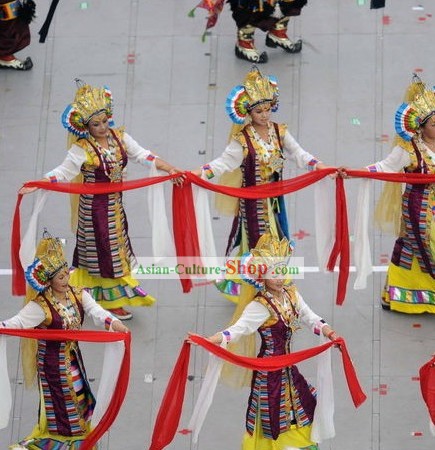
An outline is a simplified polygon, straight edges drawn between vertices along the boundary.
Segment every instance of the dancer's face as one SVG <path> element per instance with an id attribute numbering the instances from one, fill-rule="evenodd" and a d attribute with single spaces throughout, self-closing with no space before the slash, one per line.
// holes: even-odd
<path id="1" fill-rule="evenodd" d="M 96 139 L 103 138 L 107 137 L 109 126 L 108 116 L 104 112 L 91 118 L 88 124 L 89 133 Z"/>
<path id="2" fill-rule="evenodd" d="M 435 139 L 435 116 L 432 116 L 421 128 L 423 138 L 425 138 L 429 141 L 434 141 Z"/>
<path id="3" fill-rule="evenodd" d="M 271 105 L 269 102 L 267 103 L 260 104 L 254 107 L 250 112 L 251 119 L 253 125 L 264 126 L 268 124 L 270 120 L 271 114 Z"/>
<path id="4" fill-rule="evenodd" d="M 65 269 L 60 270 L 50 281 L 52 289 L 56 292 L 59 293 L 63 293 L 67 292 L 69 279 L 70 277 L 68 268 L 63 268 Z"/>
<path id="5" fill-rule="evenodd" d="M 279 292 L 281 291 L 284 285 L 285 281 L 283 277 L 279 277 L 275 278 L 266 278 L 264 282 L 265 284 L 266 289 L 270 292 L 274 293 Z"/>

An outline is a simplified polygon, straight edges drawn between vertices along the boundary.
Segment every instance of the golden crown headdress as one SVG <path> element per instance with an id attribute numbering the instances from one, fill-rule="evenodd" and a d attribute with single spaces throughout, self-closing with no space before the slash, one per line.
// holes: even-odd
<path id="1" fill-rule="evenodd" d="M 276 77 L 271 76 L 263 76 L 257 67 L 253 66 L 251 70 L 247 75 L 242 85 L 235 86 L 231 91 L 226 100 L 226 109 L 227 113 L 233 122 L 240 124 L 244 123 L 246 117 L 249 111 L 255 106 L 264 102 L 271 102 L 274 113 L 278 108 L 278 89 Z"/>
<path id="2" fill-rule="evenodd" d="M 64 253 L 62 244 L 59 238 L 54 238 L 44 229 L 43 237 L 38 245 L 33 263 L 27 268 L 25 275 L 28 282 L 34 289 L 40 292 L 47 288 L 51 279 L 62 269 L 68 267 L 68 265 Z"/>
<path id="3" fill-rule="evenodd" d="M 112 118 L 113 112 L 113 107 L 112 94 L 108 87 L 104 86 L 100 88 L 93 87 L 83 82 L 82 80 L 76 79 L 78 88 L 73 102 L 67 106 L 62 116 L 62 124 L 68 131 L 79 137 L 86 137 L 88 133 L 87 125 L 92 117 L 103 112 L 106 114 L 109 120 L 109 125 L 113 127 L 113 122 Z"/>
<path id="4" fill-rule="evenodd" d="M 407 90 L 405 101 L 398 109 L 395 116 L 395 124 L 396 132 L 404 139 L 408 141 L 412 139 L 413 136 L 420 126 L 425 124 L 429 118 L 435 115 L 435 90 L 427 87 L 417 74 L 413 74 L 413 78 L 411 83 Z"/>
<path id="5" fill-rule="evenodd" d="M 264 287 L 263 279 L 267 278 L 268 274 L 278 266 L 288 265 L 293 249 L 293 244 L 285 237 L 280 239 L 269 232 L 265 232 L 259 239 L 255 248 L 248 253 L 242 256 L 241 263 L 243 267 L 248 269 L 241 273 L 243 279 L 257 288 L 260 289 Z"/>

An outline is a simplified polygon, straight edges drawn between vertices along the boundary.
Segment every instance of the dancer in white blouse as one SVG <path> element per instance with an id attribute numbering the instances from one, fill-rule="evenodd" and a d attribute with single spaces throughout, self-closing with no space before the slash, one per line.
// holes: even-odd
<path id="1" fill-rule="evenodd" d="M 84 194 L 80 195 L 78 208 L 72 212 L 78 217 L 77 224 L 76 245 L 72 265 L 76 268 L 71 277 L 71 285 L 82 286 L 90 289 L 94 298 L 104 307 L 121 320 L 128 320 L 133 316 L 124 306 L 145 306 L 152 305 L 155 299 L 144 291 L 131 273 L 134 260 L 134 255 L 128 233 L 128 224 L 122 201 L 122 191 L 106 194 Z M 130 159 L 147 167 L 154 163 L 157 169 L 173 174 L 181 171 L 141 146 L 121 128 L 113 128 L 112 113 L 112 96 L 107 87 L 95 88 L 77 80 L 79 86 L 73 103 L 67 106 L 62 116 L 62 123 L 69 132 L 69 140 L 73 142 L 63 163 L 45 175 L 47 180 L 65 182 L 70 181 L 79 176 L 79 180 L 88 183 L 110 182 L 115 183 L 122 181 L 124 169 Z M 20 193 L 32 192 L 35 188 L 21 188 Z M 183 183 L 183 175 L 173 180 L 178 184 Z"/>
<path id="2" fill-rule="evenodd" d="M 275 78 L 262 75 L 255 66 L 248 74 L 243 85 L 236 86 L 229 95 L 226 102 L 226 107 L 229 117 L 237 126 L 233 127 L 230 142 L 221 156 L 193 172 L 199 176 L 205 176 L 210 179 L 230 171 L 236 176 L 240 173 L 242 187 L 262 185 L 282 180 L 282 173 L 286 157 L 295 162 L 297 167 L 309 170 L 322 169 L 327 167 L 315 157 L 303 149 L 288 131 L 287 125 L 271 122 L 271 113 L 276 111 L 278 103 L 278 91 Z M 240 255 L 255 247 L 261 235 L 270 229 L 278 236 L 290 239 L 284 198 L 279 196 L 266 199 L 240 199 L 226 249 L 227 256 L 239 247 L 237 253 Z M 235 283 L 224 282 L 221 287 L 228 294 L 233 297 L 239 295 Z"/>
<path id="3" fill-rule="evenodd" d="M 33 385 L 36 376 L 40 393 L 39 420 L 30 435 L 12 448 L 17 449 L 44 449 L 53 448 L 78 449 L 90 430 L 90 423 L 95 403 L 86 374 L 79 346 L 77 341 L 58 341 L 25 339 L 22 344 L 23 370 L 27 386 Z M 53 330 L 80 330 L 85 316 L 91 317 L 96 324 L 117 332 L 129 332 L 128 328 L 121 322 L 97 304 L 90 294 L 82 289 L 69 286 L 69 271 L 60 240 L 45 233 L 39 244 L 34 261 L 26 270 L 26 279 L 29 284 L 26 297 L 27 304 L 12 318 L 0 322 L 1 328 L 37 328 Z"/>

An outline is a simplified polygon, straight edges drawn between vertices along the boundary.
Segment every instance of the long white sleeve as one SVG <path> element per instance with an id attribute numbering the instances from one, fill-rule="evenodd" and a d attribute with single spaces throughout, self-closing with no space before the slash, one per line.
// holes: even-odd
<path id="1" fill-rule="evenodd" d="M 86 152 L 84 149 L 74 144 L 69 150 L 63 162 L 58 166 L 54 169 L 49 172 L 44 176 L 47 178 L 54 177 L 56 181 L 63 182 L 67 182 L 72 180 L 76 176 L 80 173 L 82 165 L 87 160 Z"/>
<path id="2" fill-rule="evenodd" d="M 386 158 L 371 165 L 366 167 L 371 171 L 378 172 L 395 173 L 400 172 L 404 168 L 411 164 L 411 160 L 408 152 L 401 147 L 397 145 Z"/>
<path id="3" fill-rule="evenodd" d="M 299 317 L 302 323 L 303 323 L 309 328 L 316 334 L 319 334 L 323 326 L 327 325 L 320 316 L 313 312 L 309 306 L 305 302 L 299 292 L 296 293 L 298 299 L 298 303 Z"/>
<path id="4" fill-rule="evenodd" d="M 240 337 L 244 335 L 248 335 L 253 333 L 269 318 L 270 314 L 268 310 L 265 306 L 260 303 L 256 301 L 252 301 L 247 305 L 242 314 L 235 324 L 226 329 L 225 331 L 229 332 L 231 337 L 231 341 L 237 341 Z"/>
<path id="5" fill-rule="evenodd" d="M 45 320 L 45 315 L 44 311 L 40 305 L 35 302 L 31 301 L 25 305 L 16 315 L 9 319 L 2 321 L 1 324 L 6 328 L 22 329 L 33 328 L 37 326 Z"/>
<path id="6" fill-rule="evenodd" d="M 124 133 L 123 139 L 129 159 L 133 160 L 134 162 L 149 166 L 152 161 L 157 155 L 153 154 L 151 151 L 144 148 L 139 145 L 131 136 L 126 133 Z"/>
<path id="7" fill-rule="evenodd" d="M 35 302 L 31 301 L 21 309 L 18 314 L 0 323 L 6 328 L 21 328 L 19 329 L 33 328 L 42 323 L 46 318 L 45 313 L 41 306 Z M 118 320 L 111 314 L 102 308 L 87 291 L 82 291 L 82 304 L 85 314 L 93 319 L 95 325 L 99 326 L 103 326 L 116 320 Z"/>
<path id="8" fill-rule="evenodd" d="M 91 317 L 95 325 L 99 326 L 107 324 L 106 323 L 107 318 L 110 323 L 115 320 L 120 320 L 117 319 L 111 314 L 106 310 L 102 308 L 88 292 L 83 290 L 82 293 L 82 304 L 84 311 L 87 316 Z"/>
<path id="9" fill-rule="evenodd" d="M 221 156 L 215 159 L 205 166 L 203 166 L 203 170 L 209 167 L 213 176 L 219 176 L 226 172 L 232 171 L 240 167 L 243 160 L 243 147 L 237 140 L 232 139 L 229 144 L 225 149 Z M 290 133 L 286 131 L 283 141 L 283 149 L 289 158 L 291 160 L 295 162 L 298 168 L 302 168 L 313 167 L 318 161 L 315 157 L 308 152 L 302 149 L 302 148 Z"/>
<path id="10" fill-rule="evenodd" d="M 242 336 L 252 334 L 262 325 L 263 325 L 270 316 L 268 309 L 263 304 L 253 301 L 247 305 L 238 321 L 233 325 L 229 327 L 224 331 L 229 333 L 231 341 L 237 341 Z M 326 324 L 322 318 L 313 312 L 305 302 L 300 294 L 296 291 L 297 299 L 297 309 L 300 321 L 318 335 L 320 331 Z"/>
<path id="11" fill-rule="evenodd" d="M 303 149 L 290 133 L 286 131 L 283 142 L 283 148 L 285 152 L 291 160 L 295 162 L 298 168 L 305 168 L 308 166 L 315 166 L 316 163 L 320 161 L 308 152 Z"/>
<path id="12" fill-rule="evenodd" d="M 81 147 L 76 145 L 72 145 L 67 154 L 63 162 L 45 175 L 48 178 L 53 177 L 60 182 L 66 182 L 71 180 L 80 173 L 82 165 L 87 161 L 87 152 Z M 126 150 L 128 158 L 143 165 L 148 165 L 157 157 L 149 150 L 147 150 L 140 146 L 131 136 L 124 132 L 123 140 Z"/>
<path id="13" fill-rule="evenodd" d="M 238 168 L 241 164 L 243 160 L 243 146 L 237 141 L 232 138 L 230 142 L 222 154 L 222 155 L 210 162 L 207 166 L 209 166 L 212 172 L 213 176 L 219 176 L 226 172 L 232 171 Z M 205 168 L 203 165 L 203 169 Z"/>

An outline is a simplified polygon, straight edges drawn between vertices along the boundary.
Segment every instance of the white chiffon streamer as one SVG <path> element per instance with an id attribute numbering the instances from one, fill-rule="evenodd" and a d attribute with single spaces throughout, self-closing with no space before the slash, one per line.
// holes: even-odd
<path id="1" fill-rule="evenodd" d="M 216 250 L 213 230 L 209 202 L 208 191 L 195 185 L 193 187 L 194 204 L 195 206 L 195 212 L 201 256 L 208 258 L 208 264 L 216 266 L 218 265 L 218 259 L 216 254 Z"/>
<path id="2" fill-rule="evenodd" d="M 152 231 L 152 242 L 153 256 L 157 261 L 168 257 L 174 257 L 176 253 L 172 233 L 169 227 L 166 209 L 166 203 L 163 185 L 161 182 L 147 187 L 148 202 L 148 206 Z M 157 169 L 154 161 L 153 161 L 150 168 L 150 176 L 154 177 L 162 175 Z"/>
<path id="3" fill-rule="evenodd" d="M 330 179 L 327 177 L 315 184 L 314 188 L 315 210 L 315 221 L 316 243 L 316 247 L 319 266 L 322 271 L 326 271 L 328 261 L 335 238 L 335 229 L 334 225 L 335 221 L 335 202 L 330 200 L 334 198 L 334 194 L 331 188 L 332 184 Z"/>
<path id="4" fill-rule="evenodd" d="M 115 342 L 105 343 L 105 351 L 103 365 L 101 375 L 101 379 L 96 398 L 96 403 L 91 422 L 91 426 L 92 428 L 96 427 L 105 413 L 111 400 L 116 387 L 125 351 L 125 346 L 123 341 L 119 341 Z"/>
<path id="5" fill-rule="evenodd" d="M 369 212 L 370 188 L 370 179 L 362 179 L 359 189 L 358 196 L 357 207 L 354 230 L 354 256 L 357 275 L 354 285 L 354 290 L 365 289 L 367 286 L 367 277 L 373 272 L 371 254 L 368 230 Z"/>
<path id="6" fill-rule="evenodd" d="M 192 431 L 192 439 L 193 443 L 197 443 L 199 434 L 213 399 L 224 361 L 211 353 L 209 353 L 209 360 L 205 376 L 190 420 L 187 428 Z M 222 348 L 226 348 L 227 344 L 225 338 L 220 345 Z"/>
<path id="7" fill-rule="evenodd" d="M 37 228 L 38 218 L 40 213 L 45 205 L 48 194 L 48 191 L 42 190 L 38 190 L 36 194 L 36 198 L 34 206 L 30 220 L 28 226 L 21 243 L 19 254 L 20 262 L 25 271 L 30 264 L 32 264 L 35 258 L 37 237 Z"/>
<path id="8" fill-rule="evenodd" d="M 334 418 L 334 411 L 335 407 L 333 382 L 331 366 L 331 349 L 329 349 L 317 356 L 317 379 L 316 383 L 317 395 L 317 400 L 311 432 L 311 441 L 319 443 L 327 439 L 332 439 L 335 435 Z M 329 341 L 321 332 L 319 339 L 319 346 Z"/>
<path id="9" fill-rule="evenodd" d="M 8 372 L 7 358 L 6 345 L 6 337 L 2 335 L 0 338 L 0 399 L 1 397 L 0 406 L 0 429 L 6 428 L 8 425 L 12 404 L 12 399 L 11 390 Z"/>

